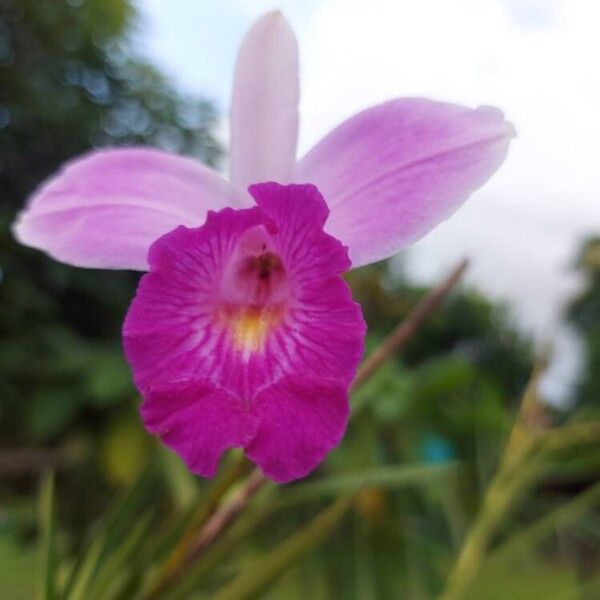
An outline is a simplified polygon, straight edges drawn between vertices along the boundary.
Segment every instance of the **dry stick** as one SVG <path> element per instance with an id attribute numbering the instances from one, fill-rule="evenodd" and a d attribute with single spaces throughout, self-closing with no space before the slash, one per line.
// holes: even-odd
<path id="1" fill-rule="evenodd" d="M 47 469 L 55 470 L 69 465 L 69 457 L 63 452 L 59 450 L 48 448 L 8 448 L 0 452 L 0 476 L 14 476 L 18 477 L 24 475 L 37 474 Z"/>
<path id="2" fill-rule="evenodd" d="M 363 364 L 359 370 L 351 389 L 355 390 L 367 381 L 385 361 L 410 340 L 430 314 L 435 310 L 460 279 L 468 265 L 468 259 L 463 259 L 442 282 L 423 297 L 408 315 L 393 331 Z M 216 511 L 201 529 L 184 563 L 172 574 L 168 581 L 161 581 L 155 591 L 162 591 L 180 575 L 186 566 L 199 557 L 236 518 L 266 481 L 265 477 L 259 469 L 255 469 L 248 477 L 244 485 L 229 501 Z"/>
<path id="3" fill-rule="evenodd" d="M 247 479 L 243 487 L 220 509 L 216 511 L 201 530 L 194 544 L 191 549 L 190 557 L 196 557 L 209 547 L 218 536 L 235 518 L 248 503 L 253 496 L 262 486 L 267 480 L 260 470 L 254 469 Z"/>
<path id="4" fill-rule="evenodd" d="M 429 315 L 434 311 L 459 280 L 468 266 L 468 259 L 463 259 L 444 280 L 435 288 L 429 291 L 417 304 L 409 314 L 393 331 L 373 353 L 364 362 L 359 369 L 351 389 L 355 390 L 374 374 L 379 367 L 395 352 L 405 345 L 416 332 Z"/>

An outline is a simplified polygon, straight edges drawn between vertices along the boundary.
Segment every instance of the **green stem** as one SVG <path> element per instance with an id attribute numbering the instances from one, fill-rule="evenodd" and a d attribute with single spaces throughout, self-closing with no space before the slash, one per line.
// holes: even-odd
<path id="1" fill-rule="evenodd" d="M 491 483 L 485 496 L 480 512 L 463 545 L 457 561 L 448 581 L 446 589 L 440 600 L 457 600 L 467 597 L 465 594 L 478 572 L 492 540 L 512 508 L 519 499 L 533 484 L 540 476 L 544 468 L 543 461 L 533 460 L 528 464 L 522 464 L 520 468 L 511 472 L 512 476 L 506 476 L 502 473 L 498 474 Z"/>
<path id="2" fill-rule="evenodd" d="M 243 473 L 246 465 L 245 459 L 241 458 L 236 460 L 214 483 L 208 491 L 206 499 L 198 505 L 179 541 L 171 552 L 169 557 L 165 562 L 145 597 L 149 600 L 156 598 L 162 594 L 175 580 L 179 578 L 187 566 L 190 552 L 195 544 L 198 533 L 218 506 L 221 500 Z"/>
<path id="3" fill-rule="evenodd" d="M 38 581 L 38 588 L 36 597 L 42 600 L 51 600 L 56 597 L 55 588 L 55 573 L 57 562 L 55 538 L 54 485 L 54 478 L 52 474 L 48 473 L 43 477 L 41 486 L 39 502 L 39 520 L 41 532 L 40 556 L 41 568 L 41 572 Z"/>
<path id="4" fill-rule="evenodd" d="M 457 561 L 447 583 L 446 590 L 439 600 L 458 600 L 464 597 L 480 568 L 495 534 L 512 508 L 523 494 L 540 478 L 547 466 L 547 457 L 568 449 L 575 445 L 591 443 L 600 439 L 600 429 L 596 423 L 583 423 L 573 424 L 557 430 L 543 431 L 528 429 L 526 424 L 527 412 L 535 404 L 535 383 L 538 377 L 534 376 L 525 397 L 520 413 L 511 433 L 497 473 L 492 481 L 484 498 L 480 512 L 463 545 Z"/>
<path id="5" fill-rule="evenodd" d="M 540 542 L 560 528 L 574 521 L 593 508 L 600 505 L 600 482 L 598 482 L 565 504 L 560 506 L 522 531 L 518 535 L 511 538 L 491 554 L 489 558 L 490 561 L 501 562 L 515 556 L 516 552 L 531 552 L 535 545 Z"/>
<path id="6" fill-rule="evenodd" d="M 296 560 L 327 537 L 352 505 L 354 495 L 340 497 L 302 528 L 277 546 L 261 560 L 247 567 L 227 585 L 214 595 L 213 600 L 241 600 L 254 596 L 273 582 Z"/>

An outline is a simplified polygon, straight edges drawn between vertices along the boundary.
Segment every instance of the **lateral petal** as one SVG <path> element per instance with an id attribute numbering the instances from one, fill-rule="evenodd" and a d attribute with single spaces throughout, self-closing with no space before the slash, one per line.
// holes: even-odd
<path id="1" fill-rule="evenodd" d="M 483 107 L 474 110 L 456 105 L 415 98 L 393 100 L 366 110 L 347 120 L 322 139 L 297 165 L 294 180 L 301 183 L 309 182 L 318 186 L 328 203 L 331 213 L 325 229 L 349 247 L 353 268 L 387 258 L 425 234 L 440 222 L 450 216 L 473 192 L 487 181 L 505 159 L 514 130 L 498 109 Z"/>
<path id="2" fill-rule="evenodd" d="M 215 172 L 196 161 L 157 150 L 138 148 L 128 148 L 92 152 L 69 163 L 33 195 L 13 226 L 14 235 L 21 243 L 44 251 L 56 259 L 75 266 L 116 269 L 148 270 L 147 255 L 150 245 L 162 235 L 180 225 L 196 226 L 205 221 L 207 210 L 220 208 L 236 202 L 235 195 L 229 184 Z"/>

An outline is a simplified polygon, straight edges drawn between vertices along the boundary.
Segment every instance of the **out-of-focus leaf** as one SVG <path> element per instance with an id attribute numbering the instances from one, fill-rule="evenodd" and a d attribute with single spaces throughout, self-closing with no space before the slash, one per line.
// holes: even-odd
<path id="1" fill-rule="evenodd" d="M 136 517 L 148 504 L 153 497 L 156 490 L 156 468 L 152 463 L 141 473 L 136 482 L 121 494 L 92 533 L 92 539 L 86 552 L 82 553 L 78 564 L 76 564 L 65 590 L 65 596 L 70 599 L 86 598 L 86 594 L 99 568 L 114 553 L 118 551 L 123 541 L 127 536 Z"/>
<path id="2" fill-rule="evenodd" d="M 141 556 L 142 563 L 138 564 L 139 568 L 145 570 L 144 589 L 154 591 L 165 586 L 171 579 L 185 560 L 189 549 L 200 529 L 213 512 L 223 498 L 239 478 L 249 470 L 249 464 L 239 451 L 232 451 L 226 457 L 219 476 L 208 486 L 198 493 L 197 501 L 190 506 L 173 514 L 158 531 Z"/>
<path id="3" fill-rule="evenodd" d="M 253 597 L 272 583 L 306 552 L 323 541 L 340 521 L 352 504 L 352 496 L 342 496 L 334 502 L 294 534 L 279 544 L 261 559 L 244 567 L 238 576 L 214 595 L 213 600 L 240 600 Z"/>
<path id="4" fill-rule="evenodd" d="M 112 346 L 107 347 L 101 347 L 90 353 L 84 365 L 86 390 L 92 404 L 99 407 L 110 406 L 122 401 L 124 397 L 129 397 L 134 391 L 130 370 L 120 351 Z"/>
<path id="5" fill-rule="evenodd" d="M 363 600 L 376 600 L 376 574 L 374 570 L 373 559 L 373 550 L 370 546 L 370 540 L 369 536 L 365 535 L 364 524 L 360 520 L 356 519 L 353 525 L 353 533 L 352 542 L 355 566 L 355 576 L 357 597 Z"/>
<path id="6" fill-rule="evenodd" d="M 56 545 L 56 535 L 54 478 L 53 474 L 47 473 L 42 479 L 39 502 L 40 551 L 37 596 L 38 600 L 52 600 L 57 597 L 56 592 L 56 571 L 58 564 L 58 551 Z"/>
<path id="7" fill-rule="evenodd" d="M 155 509 L 151 508 L 143 513 L 141 517 L 134 522 L 130 530 L 122 539 L 100 567 L 88 594 L 87 598 L 104 598 L 105 593 L 112 591 L 114 595 L 119 589 L 119 584 L 124 583 L 128 572 L 131 568 L 129 561 L 138 552 L 151 534 L 150 530 Z"/>
<path id="8" fill-rule="evenodd" d="M 0 531 L 0 595 L 3 600 L 27 600 L 36 596 L 36 585 L 38 582 L 31 576 L 36 570 L 39 555 L 31 544 L 25 546 L 21 540 L 15 539 L 4 531 Z"/>
<path id="9" fill-rule="evenodd" d="M 70 395 L 66 395 L 62 389 L 56 389 L 46 388 L 38 392 L 31 400 L 31 404 L 28 411 L 28 426 L 34 439 L 41 441 L 49 440 L 65 429 L 82 408 L 77 399 Z"/>
<path id="10" fill-rule="evenodd" d="M 445 464 L 378 467 L 341 475 L 328 477 L 315 482 L 301 483 L 281 491 L 281 503 L 288 505 L 338 494 L 344 492 L 351 492 L 369 486 L 401 487 L 413 485 L 426 485 L 430 483 L 438 482 L 456 473 L 457 463 L 449 462 Z"/>
<path id="11" fill-rule="evenodd" d="M 165 600 L 181 600 L 200 587 L 207 574 L 230 556 L 237 549 L 244 545 L 251 535 L 272 514 L 274 506 L 272 501 L 276 491 L 274 486 L 266 485 L 259 491 L 252 510 L 246 510 L 240 517 L 206 552 L 201 559 L 192 564 L 183 576 L 165 596 Z"/>
<path id="12" fill-rule="evenodd" d="M 101 449 L 101 458 L 108 479 L 111 483 L 121 485 L 128 485 L 135 481 L 147 462 L 151 445 L 150 438 L 142 427 L 137 415 L 128 413 L 120 415 L 109 423 L 103 435 Z"/>
<path id="13" fill-rule="evenodd" d="M 493 565 L 481 572 L 480 576 L 474 581 L 465 598 L 471 598 L 485 600 L 531 600 L 539 598 L 555 599 L 565 597 L 576 599 L 579 586 L 575 572 L 570 567 L 553 564 L 546 564 L 540 560 L 538 556 L 532 554 L 527 561 L 519 560 L 508 565 Z"/>
<path id="14" fill-rule="evenodd" d="M 600 506 L 600 483 L 596 483 L 587 490 L 569 501 L 556 508 L 525 529 L 513 533 L 506 542 L 494 551 L 488 558 L 488 563 L 502 563 L 517 562 L 535 554 L 535 546 L 559 529 L 579 520 L 589 511 Z"/>
<path id="15" fill-rule="evenodd" d="M 382 420 L 395 420 L 403 414 L 411 397 L 413 381 L 411 374 L 395 361 L 386 361 L 371 378 L 370 378 L 352 394 L 352 415 L 354 419 L 366 406 L 373 406 L 376 413 L 381 416 Z M 377 344 L 372 338 L 368 338 L 368 342 L 373 345 Z"/>
<path id="16" fill-rule="evenodd" d="M 240 474 L 238 461 L 234 460 L 213 484 L 199 493 L 196 502 L 184 509 L 174 513 L 154 531 L 140 551 L 135 567 L 124 582 L 124 593 L 116 596 L 120 600 L 128 600 L 130 595 L 142 589 L 144 597 L 147 593 L 152 597 L 157 587 L 175 568 L 179 560 L 185 557 L 189 542 L 193 541 L 201 527 L 212 513 L 222 495 L 227 492 L 229 486 Z M 160 592 L 159 597 L 167 599 L 187 597 L 179 591 L 197 589 L 194 578 L 191 587 L 188 583 L 198 567 L 204 572 L 203 566 L 210 565 L 203 554 L 202 560 L 196 561 L 185 573 L 183 579 L 177 579 L 175 583 L 170 583 L 166 592 Z M 212 552 L 213 548 L 209 548 L 209 556 Z"/>
<path id="17" fill-rule="evenodd" d="M 84 561 L 80 564 L 73 575 L 73 581 L 72 586 L 67 596 L 67 600 L 86 600 L 89 596 L 89 588 L 93 577 L 98 567 L 105 540 L 104 536 L 100 535 L 95 539 L 85 555 Z"/>
<path id="18" fill-rule="evenodd" d="M 198 497 L 199 487 L 197 480 L 186 467 L 181 458 L 170 450 L 161 446 L 159 456 L 163 474 L 175 506 L 179 509 L 184 509 L 190 506 L 193 501 Z"/>

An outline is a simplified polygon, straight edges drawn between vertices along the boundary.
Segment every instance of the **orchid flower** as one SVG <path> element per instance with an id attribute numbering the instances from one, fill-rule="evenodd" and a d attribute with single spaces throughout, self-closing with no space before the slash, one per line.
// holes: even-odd
<path id="1" fill-rule="evenodd" d="M 142 277 L 123 327 L 124 350 L 143 400 L 140 411 L 146 428 L 179 454 L 194 473 L 212 477 L 224 450 L 239 446 L 271 478 L 281 483 L 307 475 L 343 437 L 349 414 L 348 391 L 363 351 L 365 322 L 341 276 L 345 270 L 389 257 L 445 219 L 495 172 L 505 158 L 514 130 L 499 110 L 487 107 L 475 109 L 423 99 L 396 99 L 368 109 L 342 123 L 299 160 L 295 159 L 298 125 L 298 52 L 294 35 L 280 12 L 263 16 L 243 39 L 236 65 L 231 109 L 230 179 L 193 160 L 157 150 L 130 148 L 96 151 L 70 163 L 34 194 L 13 225 L 20 243 L 43 250 L 56 259 L 75 266 L 150 271 Z"/>

